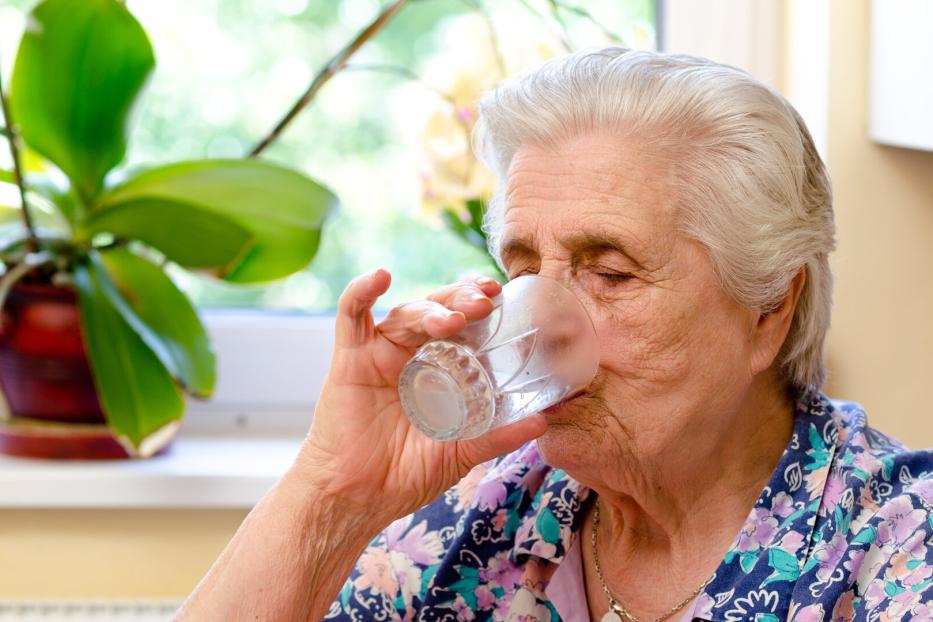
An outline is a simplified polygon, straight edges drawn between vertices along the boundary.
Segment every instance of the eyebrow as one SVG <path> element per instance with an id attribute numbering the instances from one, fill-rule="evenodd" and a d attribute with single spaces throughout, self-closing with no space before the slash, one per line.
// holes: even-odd
<path id="1" fill-rule="evenodd" d="M 622 242 L 610 236 L 579 232 L 574 232 L 561 239 L 561 245 L 576 254 L 583 252 L 599 254 L 613 252 L 621 254 L 628 259 L 640 270 L 648 272 L 647 268 L 630 252 Z M 537 255 L 536 244 L 533 238 L 517 237 L 510 237 L 503 242 L 501 249 L 501 256 L 504 264 L 508 264 L 510 259 L 521 255 Z"/>

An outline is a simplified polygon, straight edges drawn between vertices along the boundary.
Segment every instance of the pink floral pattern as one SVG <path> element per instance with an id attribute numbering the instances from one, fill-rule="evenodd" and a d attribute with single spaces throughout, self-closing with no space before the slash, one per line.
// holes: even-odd
<path id="1" fill-rule="evenodd" d="M 793 436 L 772 476 L 705 591 L 693 602 L 693 619 L 717 621 L 752 620 L 760 622 L 933 621 L 933 451 L 911 451 L 868 426 L 862 408 L 849 402 L 832 402 L 816 392 L 799 400 Z M 330 620 L 451 620 L 556 621 L 561 619 L 543 591 L 576 536 L 590 493 L 562 471 L 546 466 L 533 442 L 513 454 L 478 468 L 434 503 L 390 526 L 366 549 L 326 618 Z"/>

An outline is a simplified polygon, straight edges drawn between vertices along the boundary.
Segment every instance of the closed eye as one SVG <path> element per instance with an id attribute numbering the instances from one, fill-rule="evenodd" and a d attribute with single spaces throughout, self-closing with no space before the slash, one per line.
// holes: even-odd
<path id="1" fill-rule="evenodd" d="M 509 280 L 511 280 L 521 276 L 537 274 L 537 270 L 533 268 L 526 268 L 508 276 Z"/>
<path id="2" fill-rule="evenodd" d="M 633 275 L 624 273 L 618 273 L 598 272 L 597 275 L 602 279 L 610 283 L 616 284 L 621 283 L 633 277 Z"/>

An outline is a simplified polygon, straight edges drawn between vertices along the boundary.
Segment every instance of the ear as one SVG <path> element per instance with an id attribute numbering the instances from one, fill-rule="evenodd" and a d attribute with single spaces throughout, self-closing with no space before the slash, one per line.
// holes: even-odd
<path id="1" fill-rule="evenodd" d="M 806 268 L 802 266 L 792 281 L 788 290 L 778 307 L 769 312 L 760 315 L 753 336 L 752 373 L 757 374 L 769 368 L 779 353 L 789 330 L 799 298 L 806 280 Z"/>

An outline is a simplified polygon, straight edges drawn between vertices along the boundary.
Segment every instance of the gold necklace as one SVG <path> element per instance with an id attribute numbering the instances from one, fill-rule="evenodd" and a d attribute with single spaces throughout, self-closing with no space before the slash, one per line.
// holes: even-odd
<path id="1" fill-rule="evenodd" d="M 609 604 L 609 611 L 601 618 L 601 622 L 622 622 L 623 618 L 631 622 L 639 622 L 611 593 L 602 574 L 597 547 L 597 532 L 600 520 L 600 510 L 599 499 L 597 498 L 595 507 L 593 525 L 591 533 L 591 539 L 596 573 Z M 697 596 L 711 582 L 712 576 L 699 586 L 692 594 L 660 616 L 656 618 L 651 622 L 661 622 L 680 610 Z"/>

